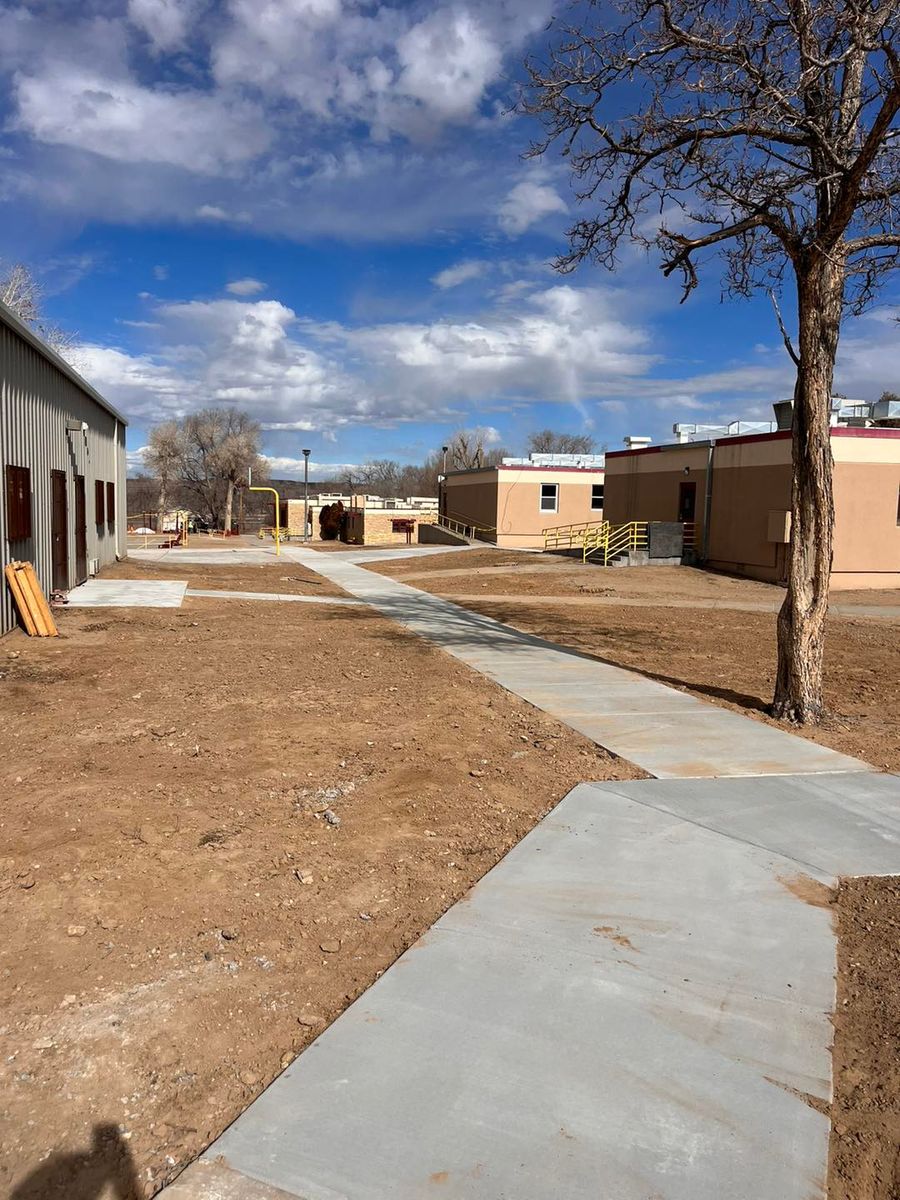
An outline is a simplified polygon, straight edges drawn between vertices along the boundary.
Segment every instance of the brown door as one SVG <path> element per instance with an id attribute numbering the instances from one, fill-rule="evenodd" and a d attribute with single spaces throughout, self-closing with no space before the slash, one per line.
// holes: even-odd
<path id="1" fill-rule="evenodd" d="M 695 521 L 696 499 L 696 482 L 684 482 L 679 485 L 678 522 L 690 523 Z"/>
<path id="2" fill-rule="evenodd" d="M 85 479 L 83 475 L 75 475 L 75 563 L 76 585 L 84 582 L 87 578 L 87 540 Z"/>
<path id="3" fill-rule="evenodd" d="M 52 560 L 52 589 L 68 590 L 69 586 L 67 486 L 65 472 L 54 470 L 51 474 L 51 538 Z"/>

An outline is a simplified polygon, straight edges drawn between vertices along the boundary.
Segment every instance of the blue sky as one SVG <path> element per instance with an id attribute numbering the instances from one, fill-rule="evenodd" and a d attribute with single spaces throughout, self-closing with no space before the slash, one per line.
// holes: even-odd
<path id="1" fill-rule="evenodd" d="M 548 266 L 576 209 L 562 163 L 521 159 L 535 130 L 508 110 L 525 54 L 539 52 L 555 9 L 551 0 L 446 0 L 396 5 L 367 0 L 95 0 L 37 0 L 26 6 L 0 5 L 0 260 L 29 262 L 44 284 L 49 317 L 78 332 L 76 363 L 94 384 L 129 415 L 133 463 L 152 423 L 209 403 L 238 403 L 265 424 L 264 447 L 276 474 L 292 474 L 307 444 L 316 470 L 378 457 L 417 461 L 460 426 L 484 426 L 495 443 L 520 453 L 530 430 L 586 431 L 613 449 L 628 432 L 663 439 L 675 422 L 769 417 L 771 402 L 791 392 L 791 372 L 767 301 L 720 304 L 718 270 L 710 262 L 701 289 L 682 307 L 679 287 L 636 251 L 626 250 L 615 275 L 589 267 L 562 278 Z M 845 326 L 836 384 L 851 396 L 867 399 L 900 386 L 896 284 L 870 314 Z"/>

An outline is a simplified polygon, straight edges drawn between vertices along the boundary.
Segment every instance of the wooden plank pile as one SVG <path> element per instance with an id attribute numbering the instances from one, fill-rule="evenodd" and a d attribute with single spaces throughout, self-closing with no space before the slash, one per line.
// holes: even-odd
<path id="1" fill-rule="evenodd" d="M 29 562 L 13 561 L 6 566 L 5 575 L 25 629 L 29 636 L 52 637 L 58 636 L 58 630 L 50 609 L 35 573 L 33 565 Z"/>

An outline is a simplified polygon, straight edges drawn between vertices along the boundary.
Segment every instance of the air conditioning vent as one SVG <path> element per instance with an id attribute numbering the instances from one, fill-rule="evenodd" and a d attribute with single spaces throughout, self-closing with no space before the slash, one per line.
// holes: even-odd
<path id="1" fill-rule="evenodd" d="M 99 571 L 100 566 L 98 558 L 92 558 L 88 560 L 88 572 L 90 576 L 95 576 Z"/>

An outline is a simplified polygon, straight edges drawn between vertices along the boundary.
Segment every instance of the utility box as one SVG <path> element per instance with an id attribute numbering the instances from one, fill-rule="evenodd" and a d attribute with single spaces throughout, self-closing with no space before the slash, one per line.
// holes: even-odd
<path id="1" fill-rule="evenodd" d="M 648 533 L 648 547 L 650 559 L 681 559 L 683 552 L 683 544 L 684 538 L 682 522 L 650 522 Z"/>
<path id="2" fill-rule="evenodd" d="M 768 543 L 786 544 L 790 542 L 792 522 L 792 514 L 790 510 L 769 510 L 768 515 L 767 538 Z"/>

